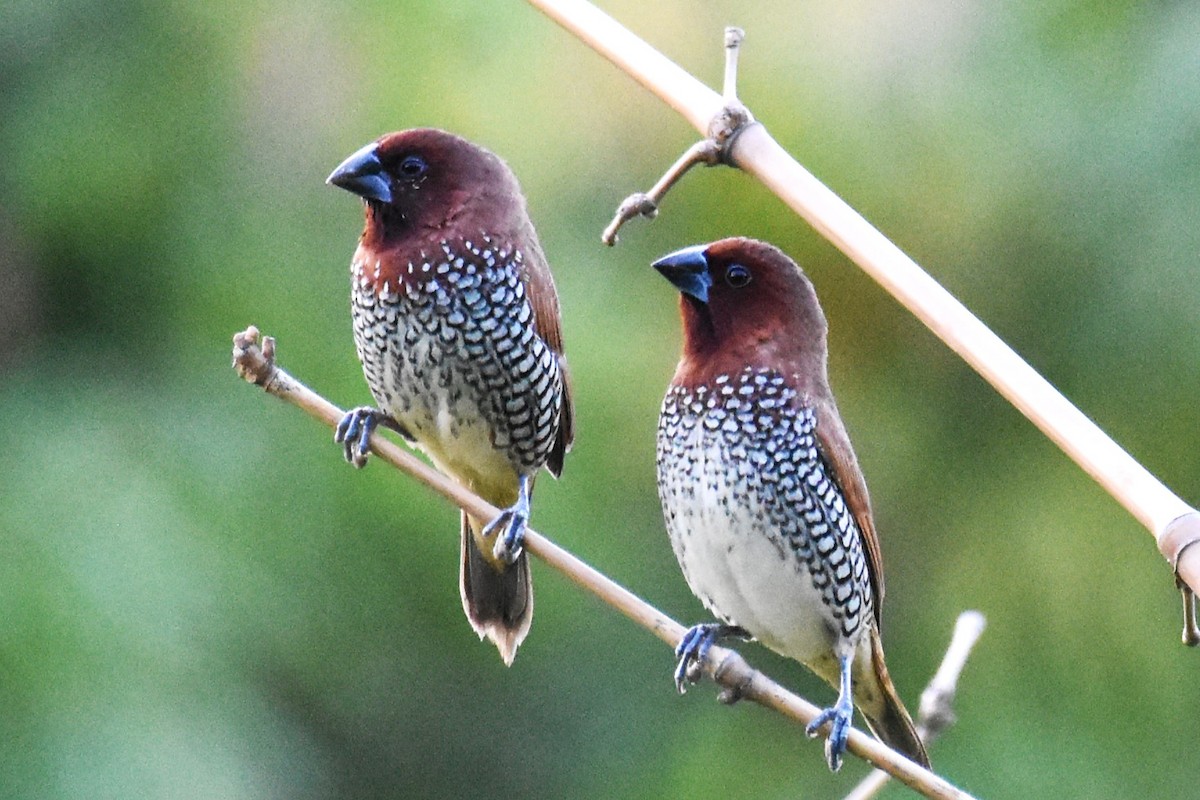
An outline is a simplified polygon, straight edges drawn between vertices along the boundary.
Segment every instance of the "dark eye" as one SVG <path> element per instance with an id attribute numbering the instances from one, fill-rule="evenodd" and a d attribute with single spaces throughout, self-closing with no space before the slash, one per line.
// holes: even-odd
<path id="1" fill-rule="evenodd" d="M 411 155 L 404 158 L 399 165 L 399 171 L 402 176 L 409 178 L 415 178 L 424 174 L 428 168 L 428 164 L 422 157 L 415 155 Z"/>
<path id="2" fill-rule="evenodd" d="M 727 269 L 725 275 L 726 282 L 733 288 L 741 288 L 747 285 L 751 279 L 750 271 L 745 267 L 739 264 L 732 264 Z"/>

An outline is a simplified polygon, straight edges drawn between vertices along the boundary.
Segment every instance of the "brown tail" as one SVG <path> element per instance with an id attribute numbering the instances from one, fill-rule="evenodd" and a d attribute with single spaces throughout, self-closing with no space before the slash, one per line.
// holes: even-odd
<path id="1" fill-rule="evenodd" d="M 885 665 L 881 640 L 877 631 L 871 629 L 871 660 L 882 701 L 869 710 L 860 706 L 872 732 L 882 742 L 904 754 L 913 761 L 925 767 L 931 768 L 927 752 L 910 716 L 899 697 Z"/>
<path id="2" fill-rule="evenodd" d="M 500 564 L 480 550 L 468 516 L 463 512 L 462 519 L 460 589 L 464 611 L 471 625 L 481 639 L 488 638 L 495 644 L 505 665 L 511 665 L 518 647 L 527 635 L 532 621 L 533 605 L 532 586 L 527 554 L 522 551 L 517 560 L 511 565 Z"/>

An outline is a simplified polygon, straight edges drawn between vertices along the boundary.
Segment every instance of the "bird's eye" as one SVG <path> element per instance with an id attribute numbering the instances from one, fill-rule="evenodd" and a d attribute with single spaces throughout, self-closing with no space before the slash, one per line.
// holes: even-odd
<path id="1" fill-rule="evenodd" d="M 399 165 L 399 171 L 402 176 L 409 178 L 415 178 L 424 174 L 428 168 L 428 164 L 421 156 L 411 155 L 404 158 Z"/>
<path id="2" fill-rule="evenodd" d="M 745 267 L 739 264 L 732 264 L 727 269 L 725 275 L 726 282 L 733 288 L 741 288 L 747 285 L 751 279 L 750 271 Z"/>

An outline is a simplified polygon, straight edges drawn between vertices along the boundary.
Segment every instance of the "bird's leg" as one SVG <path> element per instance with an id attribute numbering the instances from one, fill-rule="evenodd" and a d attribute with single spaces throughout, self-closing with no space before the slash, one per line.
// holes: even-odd
<path id="1" fill-rule="evenodd" d="M 494 557 L 510 564 L 515 562 L 522 550 L 525 530 L 528 523 L 530 511 L 530 477 L 522 474 L 519 479 L 517 500 L 513 505 L 501 511 L 497 517 L 487 524 L 482 532 L 483 537 L 488 537 L 499 532 L 493 551 Z"/>
<path id="2" fill-rule="evenodd" d="M 344 445 L 345 459 L 358 468 L 365 466 L 369 453 L 369 441 L 372 433 L 381 422 L 391 427 L 396 427 L 389 416 L 380 410 L 372 407 L 362 406 L 347 412 L 339 423 L 335 431 L 334 441 Z"/>
<path id="3" fill-rule="evenodd" d="M 684 634 L 674 652 L 679 660 L 674 673 L 675 684 L 680 694 L 685 693 L 688 685 L 695 683 L 699 676 L 700 667 L 710 648 L 721 639 L 731 637 L 750 638 L 750 634 L 742 627 L 723 623 L 703 623 L 692 626 Z"/>
<path id="4" fill-rule="evenodd" d="M 806 727 L 805 732 L 811 738 L 817 736 L 821 727 L 827 722 L 831 723 L 825 748 L 826 760 L 832 772 L 840 769 L 847 742 L 853 715 L 852 684 L 851 670 L 853 654 L 840 657 L 840 689 L 838 698 L 834 706 L 824 710 L 811 722 Z"/>

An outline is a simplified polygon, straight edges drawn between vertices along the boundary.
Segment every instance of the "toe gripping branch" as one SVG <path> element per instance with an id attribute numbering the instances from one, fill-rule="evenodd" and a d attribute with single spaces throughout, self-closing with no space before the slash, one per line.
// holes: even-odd
<path id="1" fill-rule="evenodd" d="M 733 165 L 728 155 L 734 141 L 741 132 L 756 123 L 750 112 L 737 98 L 736 83 L 738 55 L 744 32 L 737 27 L 727 27 L 725 31 L 726 60 L 723 93 L 724 105 L 709 123 L 707 137 L 693 145 L 677 160 L 648 192 L 639 192 L 629 196 L 621 203 L 613 219 L 602 234 L 602 242 L 610 247 L 617 243 L 619 229 L 628 221 L 638 216 L 653 218 L 657 216 L 659 204 L 673 185 L 694 166 L 701 163 L 711 167 L 720 164 Z"/>
<path id="2" fill-rule="evenodd" d="M 367 462 L 370 451 L 370 439 L 373 432 L 381 425 L 395 431 L 408 441 L 413 441 L 408 431 L 382 410 L 366 406 L 361 406 L 346 412 L 335 429 L 334 441 L 343 445 L 346 460 L 357 468 L 362 468 Z"/>
<path id="3" fill-rule="evenodd" d="M 1185 558 L 1195 559 L 1200 553 L 1200 512 L 1193 511 L 1172 521 L 1165 529 L 1159 541 L 1159 548 L 1171 565 L 1175 576 L 1176 585 L 1180 589 L 1183 606 L 1183 625 L 1182 640 L 1185 645 L 1193 647 L 1200 645 L 1200 627 L 1197 622 L 1196 595 L 1181 576 L 1181 560 Z"/>
<path id="4" fill-rule="evenodd" d="M 343 445 L 346 460 L 358 468 L 365 466 L 370 452 L 370 436 L 387 415 L 378 409 L 364 406 L 353 409 L 345 414 L 337 426 L 334 436 L 334 441 Z"/>
<path id="5" fill-rule="evenodd" d="M 700 623 L 686 630 L 675 650 L 675 655 L 679 659 L 674 674 L 675 685 L 680 694 L 685 693 L 689 685 L 693 684 L 698 680 L 704 660 L 712 646 L 721 640 L 732 637 L 750 639 L 750 634 L 739 626 L 720 623 Z M 726 702 L 732 702 L 735 697 Z"/>
<path id="6" fill-rule="evenodd" d="M 840 657 L 840 686 L 839 695 L 835 705 L 825 709 L 805 727 L 805 734 L 811 738 L 816 737 L 824 724 L 831 723 L 825 746 L 826 760 L 831 771 L 835 772 L 839 771 L 846 748 L 853 717 L 852 682 L 852 667 L 853 655 Z"/>
<path id="7" fill-rule="evenodd" d="M 518 499 L 512 506 L 504 509 L 483 529 L 482 534 L 485 538 L 498 534 L 493 550 L 494 557 L 510 564 L 514 563 L 522 552 L 525 530 L 528 524 L 530 512 L 530 499 L 531 489 L 529 476 L 522 474 L 519 478 Z"/>

